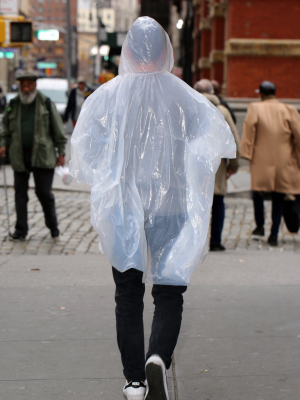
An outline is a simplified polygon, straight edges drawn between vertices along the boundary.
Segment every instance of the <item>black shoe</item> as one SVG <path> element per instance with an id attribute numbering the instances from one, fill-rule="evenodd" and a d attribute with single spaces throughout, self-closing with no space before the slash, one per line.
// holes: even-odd
<path id="1" fill-rule="evenodd" d="M 25 240 L 26 236 L 26 235 L 21 234 L 17 232 L 14 232 L 12 235 L 10 232 L 9 237 L 9 239 L 12 240 L 17 240 L 15 241 L 20 240 Z"/>
<path id="2" fill-rule="evenodd" d="M 166 368 L 162 359 L 157 355 L 152 355 L 148 360 L 146 364 L 145 368 L 147 383 L 147 388 L 145 398 L 145 400 L 169 400 L 168 390 L 167 385 Z"/>
<path id="3" fill-rule="evenodd" d="M 257 227 L 253 230 L 252 235 L 253 238 L 259 238 L 265 235 L 264 227 L 262 226 L 258 226 L 260 227 Z"/>
<path id="4" fill-rule="evenodd" d="M 59 237 L 60 233 L 61 232 L 57 229 L 53 230 L 51 232 L 51 237 L 54 239 L 58 237 Z"/>
<path id="5" fill-rule="evenodd" d="M 221 244 L 217 244 L 219 245 L 210 245 L 210 251 L 224 251 L 227 249 Z"/>
<path id="6" fill-rule="evenodd" d="M 278 246 L 278 241 L 277 237 L 278 236 L 270 235 L 268 239 L 268 243 L 271 245 L 269 246 L 276 247 Z"/>

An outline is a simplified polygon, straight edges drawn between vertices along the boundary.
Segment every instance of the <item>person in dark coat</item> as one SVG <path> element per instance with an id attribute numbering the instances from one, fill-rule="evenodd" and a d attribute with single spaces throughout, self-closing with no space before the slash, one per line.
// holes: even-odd
<path id="1" fill-rule="evenodd" d="M 214 90 L 214 95 L 217 96 L 220 101 L 221 105 L 225 106 L 229 111 L 234 122 L 236 125 L 236 117 L 232 109 L 226 101 L 221 97 L 220 92 L 220 85 L 218 81 L 214 80 L 211 81 L 211 82 L 213 86 Z"/>
<path id="2" fill-rule="evenodd" d="M 65 123 L 68 121 L 70 114 L 74 128 L 78 118 L 83 104 L 86 99 L 94 91 L 86 85 L 85 77 L 81 76 L 78 78 L 78 82 L 77 87 L 71 90 L 69 97 L 67 106 L 64 115 L 63 119 Z"/>
<path id="3" fill-rule="evenodd" d="M 4 94 L 3 93 L 2 87 L 0 87 L 0 114 L 1 114 L 5 111 L 6 105 L 6 98 Z"/>

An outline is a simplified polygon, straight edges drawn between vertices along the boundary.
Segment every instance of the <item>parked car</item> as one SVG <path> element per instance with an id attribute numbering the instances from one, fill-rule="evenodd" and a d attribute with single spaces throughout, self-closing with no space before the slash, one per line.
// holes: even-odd
<path id="1" fill-rule="evenodd" d="M 68 87 L 68 83 L 66 79 L 58 78 L 41 78 L 37 80 L 37 89 L 42 92 L 45 96 L 49 97 L 55 104 L 57 109 L 62 117 L 64 113 L 67 105 L 68 98 L 67 95 Z"/>
<path id="2" fill-rule="evenodd" d="M 8 105 L 10 101 L 11 100 L 18 95 L 18 92 L 8 92 L 5 94 L 7 105 Z"/>

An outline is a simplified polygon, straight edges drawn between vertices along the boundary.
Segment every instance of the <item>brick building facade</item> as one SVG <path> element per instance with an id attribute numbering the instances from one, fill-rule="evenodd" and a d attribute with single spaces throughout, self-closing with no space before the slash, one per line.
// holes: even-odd
<path id="1" fill-rule="evenodd" d="M 41 72 L 50 75 L 61 77 L 66 77 L 67 37 L 66 39 L 67 25 L 67 17 L 66 0 L 31 0 L 31 10 L 30 17 L 35 23 L 35 30 L 42 29 L 49 29 L 56 28 L 60 30 L 59 41 L 41 41 L 34 37 L 34 42 L 30 49 L 30 62 L 28 66 L 35 68 L 38 61 L 57 63 L 57 68 L 52 70 L 41 70 Z M 72 32 L 74 32 L 72 39 L 72 58 L 71 62 L 72 66 L 72 76 L 77 77 L 77 40 L 75 34 L 76 34 L 77 20 L 77 1 L 70 1 L 70 19 Z"/>
<path id="2" fill-rule="evenodd" d="M 276 84 L 278 97 L 291 99 L 300 98 L 300 81 L 298 77 L 298 71 L 300 67 L 300 26 L 299 22 L 300 0 L 194 0 L 194 59 L 193 68 L 194 82 L 202 78 L 215 79 L 222 83 L 223 92 L 227 97 L 240 98 L 255 97 L 254 90 L 262 80 L 271 80 Z"/>

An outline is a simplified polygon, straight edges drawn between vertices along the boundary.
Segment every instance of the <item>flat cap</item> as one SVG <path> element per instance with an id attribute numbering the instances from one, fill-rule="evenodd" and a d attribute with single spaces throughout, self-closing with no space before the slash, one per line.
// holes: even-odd
<path id="1" fill-rule="evenodd" d="M 262 81 L 259 87 L 260 88 L 255 90 L 256 93 L 261 93 L 267 95 L 274 95 L 276 92 L 276 88 L 275 84 L 269 81 Z"/>
<path id="2" fill-rule="evenodd" d="M 16 78 L 18 81 L 26 79 L 33 80 L 37 80 L 39 78 L 39 74 L 35 71 L 31 70 L 27 70 L 20 73 L 16 76 Z"/>

